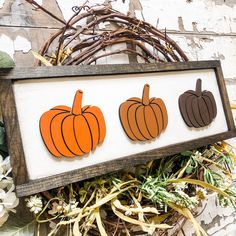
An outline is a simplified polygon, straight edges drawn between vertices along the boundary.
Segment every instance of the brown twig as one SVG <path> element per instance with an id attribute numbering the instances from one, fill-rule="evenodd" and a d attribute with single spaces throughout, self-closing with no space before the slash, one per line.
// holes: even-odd
<path id="1" fill-rule="evenodd" d="M 24 0 L 33 6 L 41 10 L 52 17 L 53 18 L 60 22 L 60 23 L 65 24 L 66 24 L 66 22 L 62 20 L 58 17 L 56 16 L 52 13 L 37 3 L 36 1 L 32 0 Z"/>
<path id="2" fill-rule="evenodd" d="M 104 53 L 103 55 L 100 55 L 96 57 L 90 59 L 86 64 L 90 65 L 91 64 L 99 59 L 103 57 L 105 57 L 117 54 L 123 53 L 130 54 L 134 54 L 144 59 L 146 63 L 147 61 L 148 63 L 150 62 L 149 59 L 141 54 L 134 50 L 129 49 L 125 49 L 123 50 L 119 50 L 108 53 Z"/>
<path id="3" fill-rule="evenodd" d="M 103 5 L 91 7 L 86 6 L 87 1 L 81 6 L 77 6 L 73 8 L 75 12 L 67 23 L 63 22 L 64 26 L 49 39 L 45 44 L 40 53 L 43 56 L 47 56 L 47 53 L 55 52 L 56 58 L 52 59 L 52 63 L 58 66 L 61 62 L 61 56 L 65 55 L 68 48 L 71 52 L 70 57 L 63 61 L 62 65 L 67 65 L 90 64 L 96 61 L 100 58 L 116 54 L 130 54 L 141 57 L 147 63 L 155 61 L 160 62 L 185 61 L 189 60 L 184 53 L 173 40 L 168 37 L 165 32 L 162 32 L 147 22 L 125 15 L 115 10 Z M 119 29 L 113 30 L 109 29 L 99 30 L 100 23 L 107 24 L 114 24 Z M 57 19 L 57 17 L 47 10 L 39 5 L 35 1 L 27 0 L 26 1 L 39 8 L 54 18 Z M 112 50 L 112 46 L 118 44 L 133 45 L 133 48 L 122 49 L 118 50 Z M 107 47 L 111 47 L 112 51 L 108 53 L 98 54 L 99 52 L 103 51 Z M 77 28 L 73 27 L 76 25 L 80 25 L 85 20 L 89 22 Z M 140 52 L 136 52 L 136 48 L 140 48 Z M 55 50 L 55 44 L 58 44 L 56 51 Z"/>
<path id="4" fill-rule="evenodd" d="M 88 1 L 88 0 L 82 5 L 82 6 L 75 9 L 74 7 L 74 11 L 76 13 L 72 16 L 66 24 L 64 28 L 62 33 L 61 34 L 59 41 L 59 44 L 58 49 L 56 55 L 56 63 L 59 64 L 59 55 L 61 50 L 62 50 L 61 48 L 65 39 L 66 38 L 70 36 L 64 37 L 67 30 L 70 25 L 70 24 L 74 17 L 75 17 L 80 14 L 81 10 L 84 8 Z"/>

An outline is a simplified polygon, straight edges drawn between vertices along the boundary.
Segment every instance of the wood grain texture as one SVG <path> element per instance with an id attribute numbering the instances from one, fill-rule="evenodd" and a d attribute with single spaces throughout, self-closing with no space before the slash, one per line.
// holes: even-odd
<path id="1" fill-rule="evenodd" d="M 72 183 L 118 170 L 154 159 L 156 159 L 209 144 L 222 140 L 228 139 L 236 136 L 236 131 L 232 116 L 230 109 L 228 98 L 219 61 L 199 61 L 199 62 L 152 64 L 107 65 L 87 66 L 48 67 L 30 68 L 16 68 L 10 71 L 0 69 L 1 81 L 1 104 L 3 108 L 4 119 L 6 123 L 9 146 L 13 169 L 13 173 L 16 181 L 16 187 L 17 197 L 25 196 Z M 12 88 L 12 83 L 16 80 L 30 80 L 46 78 L 73 77 L 80 79 L 80 76 L 89 76 L 110 75 L 138 73 L 167 72 L 183 71 L 188 70 L 200 70 L 203 69 L 214 69 L 216 74 L 222 101 L 224 105 L 225 114 L 228 125 L 228 131 L 226 132 L 198 139 L 172 145 L 124 157 L 119 159 L 72 171 L 35 180 L 28 180 L 23 149 L 17 115 Z"/>
<path id="2" fill-rule="evenodd" d="M 12 86 L 12 81 L 10 80 L 6 81 L 0 80 L 0 101 L 3 115 L 3 119 L 5 124 L 7 136 L 7 140 L 11 163 L 13 176 L 15 184 L 16 185 L 22 184 L 27 182 L 28 178 L 25 160 L 23 147 L 20 132 L 16 108 Z"/>
<path id="3" fill-rule="evenodd" d="M 234 129 L 235 127 L 234 120 L 232 114 L 232 112 L 230 108 L 230 102 L 227 93 L 227 91 L 224 79 L 223 72 L 221 66 L 217 66 L 215 69 L 217 81 L 220 88 L 220 90 L 221 98 L 223 102 L 223 106 L 229 130 Z"/>
<path id="4" fill-rule="evenodd" d="M 156 72 L 165 72 L 190 70 L 213 69 L 220 66 L 220 61 L 216 60 L 208 61 L 200 61 L 184 62 L 162 63 L 136 64 L 131 64 L 109 65 L 86 65 L 68 66 L 46 67 L 34 67 L 16 68 L 8 73 L 0 68 L 0 73 L 1 79 L 11 79 L 15 80 L 30 79 L 43 79 L 63 77 L 73 77 L 84 76 L 102 75 L 123 74 L 147 73 Z"/>
<path id="5" fill-rule="evenodd" d="M 26 46 L 25 42 L 22 43 L 16 47 L 16 42 L 15 40 L 19 37 L 24 38 L 30 45 L 31 43 L 31 49 L 36 52 L 40 51 L 42 47 L 42 42 L 46 42 L 52 34 L 54 34 L 58 31 L 57 29 L 37 28 L 30 28 L 12 27 L 8 27 L 0 26 L 0 49 L 4 51 L 6 47 L 8 54 L 12 55 L 14 58 L 16 68 L 17 67 L 34 66 L 36 62 L 36 60 L 33 55 L 32 51 L 26 52 L 22 49 Z M 2 40 L 1 36 L 2 37 L 6 37 L 9 39 Z M 14 55 L 11 54 L 14 53 Z M 29 47 L 28 50 L 30 49 Z"/>
<path id="6" fill-rule="evenodd" d="M 62 186 L 79 181 L 102 175 L 107 173 L 116 171 L 137 165 L 138 164 L 144 163 L 150 160 L 158 159 L 167 156 L 182 152 L 182 151 L 189 150 L 210 144 L 222 140 L 228 139 L 236 136 L 236 130 L 223 133 L 196 140 L 192 140 L 187 142 L 171 145 L 161 148 L 152 150 L 145 152 L 132 155 L 119 159 L 112 161 L 99 164 L 89 167 L 84 168 L 77 170 L 72 171 L 35 180 L 26 183 L 21 185 L 16 185 L 16 192 L 18 197 L 26 196 L 32 194 Z"/>
<path id="7" fill-rule="evenodd" d="M 0 9 L 0 24 L 1 26 L 10 27 L 15 27 L 15 26 L 19 27 L 30 28 L 34 27 L 41 28 L 58 28 L 64 25 L 61 25 L 63 24 L 59 22 L 43 12 L 38 9 L 36 9 L 30 5 L 30 4 L 23 0 L 5 0 L 5 2 L 2 9 Z M 57 16 L 62 19 L 63 19 L 62 13 L 58 7 L 57 3 L 54 1 L 46 1 L 44 2 L 47 3 L 42 5 L 47 8 L 50 12 L 52 12 Z"/>

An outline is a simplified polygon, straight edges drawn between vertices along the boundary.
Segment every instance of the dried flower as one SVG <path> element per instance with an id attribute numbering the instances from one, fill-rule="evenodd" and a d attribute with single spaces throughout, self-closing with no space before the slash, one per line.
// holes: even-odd
<path id="1" fill-rule="evenodd" d="M 10 215 L 6 212 L 4 212 L 0 210 L 1 211 L 0 218 L 0 227 L 6 222 L 9 216 Z"/>
<path id="2" fill-rule="evenodd" d="M 13 183 L 13 180 L 9 175 L 11 171 L 10 161 L 10 157 L 5 158 L 4 160 L 0 154 L 0 226 L 2 226 L 7 220 L 9 216 L 9 212 L 15 212 L 14 208 L 19 204 L 19 200 L 16 196 L 14 191 L 15 187 Z"/>
<path id="3" fill-rule="evenodd" d="M 0 177 L 2 178 L 7 176 L 11 171 L 12 170 L 10 164 L 10 158 L 9 156 L 4 159 L 3 158 L 0 154 Z"/>
<path id="4" fill-rule="evenodd" d="M 48 214 L 53 215 L 57 214 L 58 212 L 59 214 L 63 213 L 65 206 L 66 208 L 66 203 L 65 205 L 64 201 L 60 200 L 62 201 L 56 202 L 56 201 L 52 203 L 52 209 L 48 211 Z"/>
<path id="5" fill-rule="evenodd" d="M 76 209 L 76 208 L 78 204 L 78 203 L 75 198 L 71 198 L 73 199 L 70 199 L 69 203 L 64 202 L 64 200 L 59 200 L 61 201 L 57 202 L 56 201 L 52 203 L 52 209 L 48 211 L 48 214 L 53 215 L 65 213 L 63 214 L 67 214 L 71 212 Z"/>
<path id="6" fill-rule="evenodd" d="M 131 216 L 132 215 L 132 211 L 131 210 L 127 210 L 125 213 L 126 216 Z"/>
<path id="7" fill-rule="evenodd" d="M 192 158 L 196 160 L 198 163 L 202 163 L 204 159 L 204 158 L 201 152 L 197 151 L 192 155 Z"/>
<path id="8" fill-rule="evenodd" d="M 207 195 L 207 193 L 206 189 L 205 189 L 201 187 L 196 187 L 196 194 L 197 198 L 202 200 L 206 199 Z"/>
<path id="9" fill-rule="evenodd" d="M 66 208 L 67 212 L 70 212 L 74 210 L 75 208 L 76 210 L 76 208 L 78 204 L 78 203 L 75 198 L 71 198 L 73 199 L 70 199 L 70 201 Z"/>
<path id="10" fill-rule="evenodd" d="M 42 209 L 43 204 L 42 202 L 42 198 L 40 196 L 36 195 L 32 196 L 30 196 L 29 200 L 28 198 L 26 199 L 27 203 L 26 205 L 30 208 L 30 211 L 36 214 L 40 212 Z"/>
<path id="11" fill-rule="evenodd" d="M 46 204 L 44 212 L 48 212 L 51 216 L 46 215 L 45 222 L 50 222 L 51 234 L 58 231 L 62 225 L 66 225 L 75 232 L 79 232 L 82 235 L 87 235 L 90 230 L 96 231 L 100 235 L 107 231 L 109 233 L 114 231 L 113 227 L 107 227 L 106 222 L 110 222 L 116 226 L 118 223 L 121 227 L 116 232 L 122 233 L 124 229 L 118 222 L 114 222 L 114 215 L 118 216 L 118 221 L 131 222 L 140 222 L 139 231 L 148 232 L 150 235 L 159 230 L 153 227 L 154 222 L 161 220 L 162 223 L 165 220 L 167 224 L 172 223 L 173 218 L 172 214 L 175 210 L 181 214 L 182 211 L 189 215 L 207 195 L 208 190 L 210 194 L 214 190 L 218 195 L 219 201 L 221 206 L 230 206 L 236 208 L 236 188 L 228 187 L 232 180 L 228 174 L 225 163 L 229 157 L 227 153 L 220 153 L 211 147 L 207 147 L 198 152 L 185 152 L 184 154 L 171 156 L 161 160 L 153 161 L 154 165 L 148 168 L 149 172 L 134 172 L 110 174 L 98 179 L 88 180 L 83 183 L 71 185 L 67 189 L 66 187 L 58 189 L 56 196 L 54 190 L 52 194 L 56 197 L 50 199 L 50 204 Z M 82 197 L 83 208 L 78 207 L 78 203 Z M 133 227 L 129 231 L 130 236 L 134 232 Z M 161 224 L 161 227 L 170 227 L 165 224 Z M 175 221 L 177 214 L 173 214 Z M 192 171 L 187 171 L 190 166 Z M 226 193 L 222 195 L 222 190 Z M 143 223 L 148 226 L 142 226 Z M 197 223 L 193 220 L 193 224 Z"/>
<path id="12" fill-rule="evenodd" d="M 175 189 L 175 191 L 178 191 L 176 192 L 181 191 L 182 191 L 187 188 L 186 182 L 181 182 L 179 183 L 173 183 L 173 185 Z"/>
<path id="13" fill-rule="evenodd" d="M 0 227 L 8 219 L 9 213 L 10 211 L 15 212 L 14 208 L 19 204 L 19 199 L 18 199 L 13 191 L 14 190 L 14 185 L 10 190 L 6 191 L 5 191 L 2 189 L 0 189 Z"/>
<path id="14" fill-rule="evenodd" d="M 199 203 L 199 199 L 195 196 L 191 197 L 189 195 L 182 191 L 179 191 L 174 194 L 176 199 L 175 202 L 176 204 L 180 206 L 185 207 L 191 210 L 195 208 L 198 204 Z"/>

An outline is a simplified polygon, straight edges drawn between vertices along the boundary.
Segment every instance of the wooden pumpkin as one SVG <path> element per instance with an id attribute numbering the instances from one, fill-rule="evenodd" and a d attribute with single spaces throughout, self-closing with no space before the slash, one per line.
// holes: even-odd
<path id="1" fill-rule="evenodd" d="M 98 144 L 103 142 L 106 134 L 106 130 L 105 121 L 103 115 L 101 111 L 98 107 L 94 106 L 89 106 L 81 107 L 82 103 L 82 97 L 83 93 L 80 89 L 76 93 L 72 109 L 66 106 L 57 106 L 46 112 L 41 116 L 40 123 L 40 130 L 42 138 L 46 146 L 50 153 L 56 157 L 70 157 L 81 156 L 87 153 L 96 148 Z"/>
<path id="2" fill-rule="evenodd" d="M 149 92 L 150 86 L 147 84 L 144 86 L 142 99 L 134 97 L 129 99 L 120 105 L 119 112 L 120 120 L 123 128 L 125 132 L 130 139 L 134 141 L 145 141 L 150 140 L 159 136 L 161 132 L 165 129 L 168 123 L 168 117 L 166 107 L 162 99 L 153 97 L 154 98 L 149 98 Z"/>
<path id="3" fill-rule="evenodd" d="M 196 89 L 195 91 L 191 90 L 189 90 L 183 93 L 179 98 L 179 108 L 182 116 L 187 126 L 197 128 L 204 127 L 210 124 L 216 116 L 217 114 L 217 108 L 215 100 L 213 94 L 209 91 L 206 90 L 202 91 L 202 83 L 201 79 L 198 79 L 196 83 Z"/>

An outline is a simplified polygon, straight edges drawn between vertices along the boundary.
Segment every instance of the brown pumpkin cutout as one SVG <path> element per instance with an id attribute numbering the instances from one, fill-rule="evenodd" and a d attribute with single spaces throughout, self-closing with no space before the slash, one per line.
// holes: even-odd
<path id="1" fill-rule="evenodd" d="M 57 106 L 46 112 L 41 116 L 40 123 L 40 130 L 42 138 L 46 146 L 50 153 L 56 157 L 70 157 L 81 156 L 87 153 L 96 148 L 98 144 L 103 142 L 106 134 L 106 128 L 105 121 L 103 115 L 101 111 L 98 107 L 94 106 L 86 106 L 82 108 L 82 97 L 83 93 L 80 89 L 76 93 L 72 109 L 66 106 Z"/>
<path id="2" fill-rule="evenodd" d="M 201 79 L 198 79 L 196 83 L 196 91 L 190 90 L 189 90 L 182 94 L 179 98 L 179 108 L 182 116 L 187 126 L 192 127 L 198 128 L 208 126 L 213 120 L 216 117 L 217 113 L 217 109 L 215 100 L 213 95 L 210 91 L 204 90 L 203 92 L 201 87 L 202 83 Z"/>
<path id="3" fill-rule="evenodd" d="M 123 128 L 125 132 L 130 139 L 134 141 L 145 141 L 153 139 L 160 135 L 161 133 L 166 127 L 168 123 L 168 117 L 166 107 L 162 99 L 153 97 L 154 98 L 149 98 L 149 92 L 150 86 L 147 84 L 144 86 L 142 99 L 134 97 L 129 99 L 120 105 L 119 112 L 120 120 Z"/>

